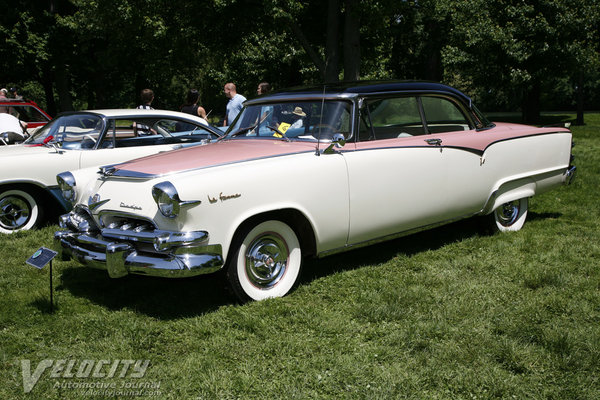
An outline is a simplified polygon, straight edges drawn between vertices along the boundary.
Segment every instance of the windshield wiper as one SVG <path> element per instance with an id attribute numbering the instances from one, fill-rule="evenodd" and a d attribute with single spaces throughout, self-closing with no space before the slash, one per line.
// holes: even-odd
<path id="1" fill-rule="evenodd" d="M 266 126 L 266 127 L 282 137 L 284 139 L 289 142 L 290 140 L 291 142 L 290 138 L 287 137 L 285 132 L 281 132 L 277 127 L 269 125 Z M 275 136 L 274 134 L 273 136 Z"/>
<path id="2" fill-rule="evenodd" d="M 224 140 L 222 139 L 234 137 L 246 132 L 247 132 L 255 128 L 259 125 L 260 122 L 259 122 L 255 124 L 247 127 L 241 128 L 236 131 L 233 133 L 228 135 L 224 135 L 220 137 L 217 141 Z"/>

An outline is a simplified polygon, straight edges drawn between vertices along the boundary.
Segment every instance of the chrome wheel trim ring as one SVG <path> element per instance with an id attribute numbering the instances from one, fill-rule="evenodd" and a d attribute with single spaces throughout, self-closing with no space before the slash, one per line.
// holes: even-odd
<path id="1" fill-rule="evenodd" d="M 31 216 L 31 209 L 27 201 L 20 197 L 11 195 L 4 198 L 0 199 L 0 227 L 9 230 L 16 230 L 26 226 Z"/>
<path id="2" fill-rule="evenodd" d="M 248 245 L 245 257 L 245 268 L 247 277 L 251 284 L 257 288 L 265 290 L 269 289 L 277 285 L 282 279 L 286 273 L 289 261 L 289 249 L 284 239 L 279 235 L 273 232 L 270 232 L 262 234 L 256 238 Z"/>
<path id="3" fill-rule="evenodd" d="M 508 227 L 514 224 L 517 220 L 519 216 L 520 206 L 520 200 L 516 200 L 511 202 L 505 203 L 497 209 L 496 214 L 498 222 L 503 226 Z"/>

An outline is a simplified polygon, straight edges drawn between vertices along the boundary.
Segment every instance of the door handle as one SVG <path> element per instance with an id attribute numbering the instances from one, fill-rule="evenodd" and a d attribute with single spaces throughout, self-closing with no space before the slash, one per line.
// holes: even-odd
<path id="1" fill-rule="evenodd" d="M 430 145 L 440 146 L 442 143 L 442 139 L 436 138 L 433 138 L 429 139 L 425 139 L 426 143 Z"/>

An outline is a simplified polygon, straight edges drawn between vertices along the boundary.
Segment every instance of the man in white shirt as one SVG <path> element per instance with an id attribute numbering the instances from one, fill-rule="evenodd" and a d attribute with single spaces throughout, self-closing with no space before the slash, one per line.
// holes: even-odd
<path id="1" fill-rule="evenodd" d="M 18 142 L 22 141 L 26 138 L 25 135 L 27 124 L 21 121 L 16 117 L 10 114 L 6 113 L 0 113 L 0 144 L 9 144 Z"/>
<path id="2" fill-rule="evenodd" d="M 225 95 L 229 100 L 226 109 L 226 114 L 223 126 L 227 126 L 231 124 L 239 113 L 241 111 L 243 103 L 247 99 L 242 95 L 237 93 L 235 84 L 230 82 L 224 86 L 224 91 Z"/>

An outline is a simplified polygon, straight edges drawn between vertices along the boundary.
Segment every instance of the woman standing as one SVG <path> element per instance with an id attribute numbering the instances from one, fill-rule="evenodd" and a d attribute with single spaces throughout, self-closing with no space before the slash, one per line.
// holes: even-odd
<path id="1" fill-rule="evenodd" d="M 203 119 L 208 126 L 208 122 L 206 120 L 206 112 L 204 108 L 197 105 L 199 98 L 199 94 L 198 90 L 194 89 L 190 89 L 187 95 L 185 104 L 181 106 L 180 111 L 186 113 L 193 115 L 198 116 Z"/>

